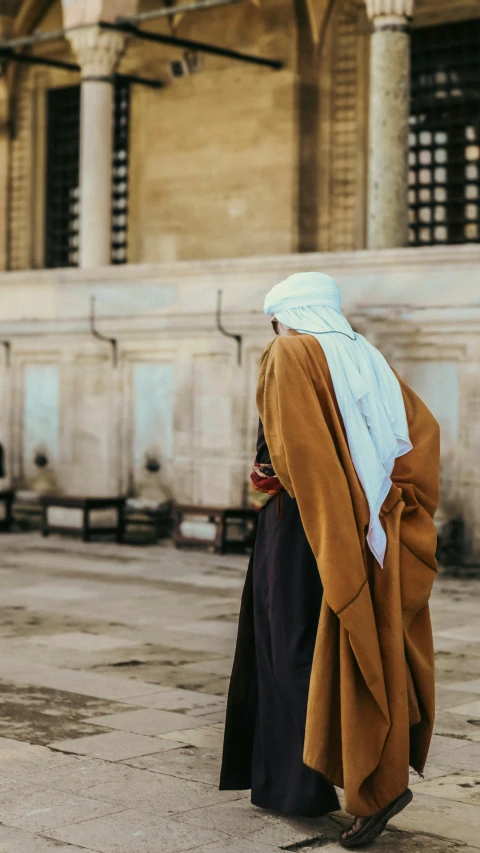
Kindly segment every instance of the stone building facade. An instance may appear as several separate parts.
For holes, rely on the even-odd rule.
[[[465,519],[469,560],[480,556],[480,430],[477,417],[480,369],[479,305],[480,9],[474,0],[251,0],[134,21],[133,26],[164,36],[163,44],[142,39],[118,21],[171,6],[156,0],[0,0],[0,245],[0,389],[0,439],[7,451],[7,481],[24,490],[54,489],[69,494],[130,494],[156,502],[167,496],[200,504],[239,504],[244,500],[256,429],[254,393],[258,358],[271,333],[261,311],[264,290],[291,271],[316,268],[331,272],[340,284],[347,313],[426,399],[443,427],[443,512]],[[203,50],[212,45],[272,62],[266,65]],[[222,290],[222,324],[242,342],[226,337],[217,326],[217,291]]]

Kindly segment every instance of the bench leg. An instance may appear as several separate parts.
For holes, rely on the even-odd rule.
[[[13,499],[9,499],[6,504],[6,529],[9,533],[11,530],[13,519]]]
[[[49,535],[48,516],[48,508],[44,505],[42,512],[42,536],[44,537],[48,537]]]
[[[118,508],[117,528],[116,541],[120,544],[124,542],[125,530],[125,514],[123,506]]]
[[[86,508],[84,508],[83,513],[83,531],[82,538],[84,542],[90,542],[89,517],[89,510]]]
[[[218,532],[215,544],[216,545],[215,550],[217,554],[223,555],[225,552],[226,528],[225,518],[222,518],[218,524]]]

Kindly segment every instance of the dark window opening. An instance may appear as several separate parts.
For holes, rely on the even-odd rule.
[[[79,217],[79,130],[80,106],[80,87],[76,86],[50,90],[47,95],[47,142],[46,207],[46,242],[45,261],[47,267],[63,267],[78,265]]]
[[[77,266],[79,262],[79,214],[80,208],[79,181],[80,125],[80,86],[51,89],[47,95],[46,219],[45,264],[47,268]],[[112,180],[112,264],[127,263],[128,176],[130,83],[120,79],[114,84],[114,118]]]
[[[119,264],[127,262],[127,230],[128,196],[129,129],[130,107],[130,83],[120,80],[115,84],[114,99],[114,131],[113,154],[112,205],[112,263]]]
[[[409,242],[413,245],[424,245],[478,242],[480,238],[480,19],[413,30],[411,45],[411,77],[412,95],[409,144]]]

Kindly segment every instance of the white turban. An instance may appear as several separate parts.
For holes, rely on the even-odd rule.
[[[395,459],[412,450],[402,392],[398,380],[381,353],[361,335],[354,332],[341,311],[340,293],[333,278],[326,274],[311,272],[294,274],[272,288],[265,298],[264,311],[284,325],[301,333],[307,333],[317,338],[326,356],[339,408],[343,419],[352,460],[370,507],[370,523],[367,538],[369,547],[379,564],[383,567],[387,542],[379,513],[392,485],[391,478]]]

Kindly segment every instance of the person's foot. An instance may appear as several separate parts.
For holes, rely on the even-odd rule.
[[[409,788],[404,793],[391,803],[375,814],[368,817],[356,817],[353,822],[350,828],[342,833],[340,837],[340,844],[346,848],[351,848],[358,847],[369,844],[375,840],[384,830],[389,820],[403,810],[413,800],[413,795]]]
[[[352,823],[349,829],[341,834],[341,841],[345,841],[351,838],[355,835],[358,834],[370,818],[366,817],[356,817]]]

